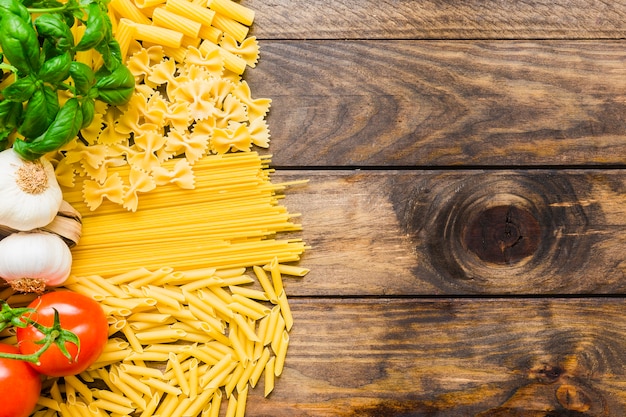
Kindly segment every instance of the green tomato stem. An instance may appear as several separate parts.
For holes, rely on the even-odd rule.
[[[61,327],[58,310],[54,309],[54,319],[52,327],[45,326],[31,319],[27,314],[31,314],[37,311],[31,308],[11,308],[7,303],[3,303],[0,312],[0,331],[11,325],[21,328],[24,328],[30,325],[34,327],[42,333],[44,337],[35,343],[43,345],[39,350],[31,354],[16,354],[0,352],[0,358],[13,359],[39,364],[39,359],[44,352],[54,344],[70,362],[76,360],[80,351],[80,341],[76,334]],[[66,343],[71,343],[77,346],[77,352],[74,358],[67,349]]]

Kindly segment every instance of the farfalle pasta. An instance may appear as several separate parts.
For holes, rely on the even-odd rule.
[[[251,150],[255,147],[268,148],[271,134],[264,119],[271,105],[270,99],[252,97],[249,86],[240,76],[247,66],[253,67],[258,59],[258,43],[254,37],[246,38],[254,12],[229,0],[209,1],[205,3],[182,0],[144,1],[112,0],[109,13],[115,18],[113,26],[126,62],[136,80],[136,90],[128,105],[117,107],[100,104],[96,109],[93,125],[81,132],[81,141],[73,142],[61,150],[55,158],[57,174],[64,185],[73,185],[81,177],[87,188],[84,197],[88,207],[95,210],[105,199],[119,204],[133,212],[141,206],[141,195],[150,192],[164,183],[164,162],[174,158],[185,159],[185,180],[168,181],[188,188],[193,182],[193,165],[207,155]],[[111,169],[124,165],[130,168],[124,175]],[[90,63],[96,58],[84,55],[84,62]]]

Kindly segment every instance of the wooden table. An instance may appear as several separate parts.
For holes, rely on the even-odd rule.
[[[262,389],[254,390],[248,402],[248,416],[626,416],[626,316],[624,306],[626,259],[622,245],[626,239],[626,48],[626,1],[564,0],[547,1],[479,0],[241,0],[257,12],[252,34],[259,38],[262,59],[246,76],[254,95],[274,100],[268,120],[272,134],[274,182],[309,178],[309,184],[289,188],[284,203],[290,211],[302,213],[303,239],[312,246],[300,263],[312,271],[304,278],[285,282],[295,318],[286,368],[269,399],[262,399]]]

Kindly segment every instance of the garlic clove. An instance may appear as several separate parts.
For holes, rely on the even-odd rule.
[[[34,161],[27,161],[21,158],[13,149],[10,148],[0,152],[0,224],[21,231],[26,231],[45,226],[51,222],[57,214],[63,200],[62,192],[57,180],[52,164],[44,157]]]
[[[57,214],[51,223],[41,228],[29,230],[34,231],[38,230],[55,233],[63,239],[70,248],[74,247],[79,241],[82,235],[82,217],[80,213],[66,201],[64,200]],[[0,239],[19,231],[17,230],[4,225],[0,224]]]
[[[72,263],[72,255],[68,246],[59,235],[38,231],[36,232],[20,232],[14,233],[0,240],[0,277],[6,281],[15,289],[22,292],[40,292],[48,286],[57,286],[62,284],[66,281],[70,274]]]

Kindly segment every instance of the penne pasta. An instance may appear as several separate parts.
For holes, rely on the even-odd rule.
[[[279,344],[276,353],[276,358],[274,368],[274,373],[277,377],[282,373],[287,352],[289,341],[289,335],[286,330],[282,332]]]
[[[247,383],[244,388],[238,392],[236,409],[235,410],[235,417],[244,417],[245,415],[245,411],[247,403],[248,391],[249,389]]]
[[[291,310],[285,293],[283,289],[278,298],[278,306],[280,307],[281,315],[285,323],[285,328],[290,331],[294,323],[293,318]]]
[[[237,401],[236,397],[231,395],[228,400],[225,417],[235,417],[237,409]]]
[[[254,388],[258,382],[270,358],[270,352],[268,348],[265,348],[259,358],[254,365],[254,368],[250,375],[249,382],[252,388]]]
[[[169,383],[159,379],[148,377],[150,378],[141,378],[140,381],[145,384],[157,390],[157,392],[170,394],[174,396],[182,395],[182,390],[179,388],[170,384]]]
[[[66,387],[72,387],[74,391],[79,393],[83,398],[86,402],[91,402],[93,398],[92,392],[88,386],[84,383],[77,377],[73,375],[63,377]],[[44,397],[40,397],[40,401],[46,398]]]
[[[265,367],[264,378],[264,396],[267,397],[273,391],[275,382],[275,371],[274,367],[275,361],[275,357],[270,357]]]
[[[254,266],[253,268],[254,272],[266,295],[270,301],[274,302],[278,298],[273,285],[270,280],[265,271],[259,266]]]
[[[152,397],[139,417],[151,417],[155,415],[154,412],[156,411],[157,407],[160,402],[161,398],[161,394],[159,393],[155,393]]]
[[[269,268],[271,275],[274,288],[275,294],[279,295],[284,292],[284,288],[282,279],[282,275],[280,271],[279,266],[278,259],[275,257],[269,265]]]

